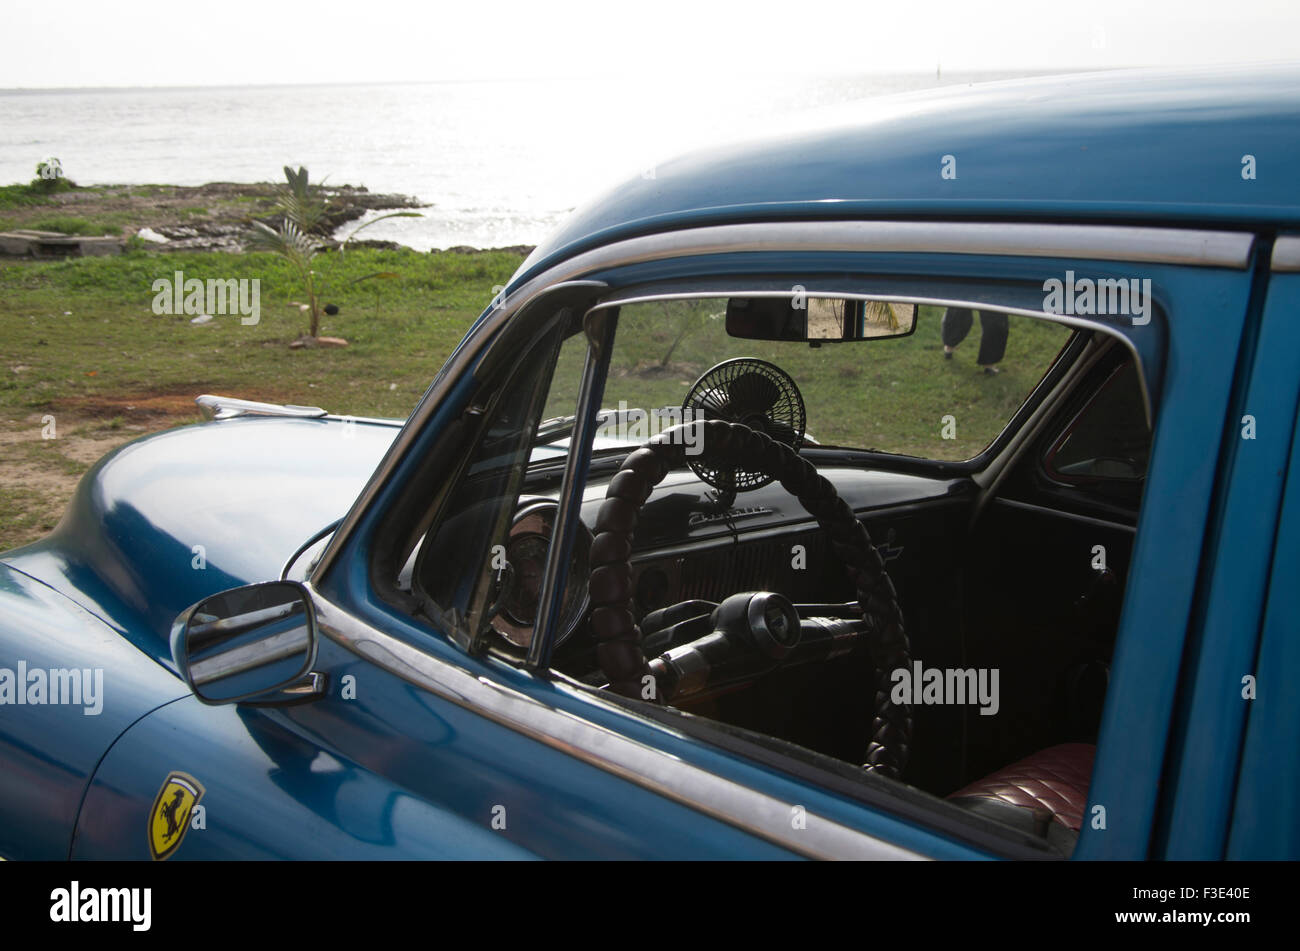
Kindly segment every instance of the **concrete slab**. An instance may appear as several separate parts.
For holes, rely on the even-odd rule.
[[[91,237],[70,235],[29,229],[16,229],[8,232],[0,232],[0,254],[46,258],[74,256],[102,256],[120,254],[124,246],[122,239],[113,237]]]

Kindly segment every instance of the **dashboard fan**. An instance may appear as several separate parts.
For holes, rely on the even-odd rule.
[[[702,375],[687,394],[682,406],[692,419],[722,420],[746,425],[798,450],[804,440],[806,419],[804,402],[794,381],[785,371],[770,363],[752,358],[737,358],[718,364]],[[687,456],[688,463],[697,476],[715,488],[728,493],[757,489],[772,482],[772,477],[763,473],[719,467],[701,462],[699,457]]]

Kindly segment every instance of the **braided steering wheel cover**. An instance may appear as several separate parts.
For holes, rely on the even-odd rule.
[[[702,462],[736,466],[773,475],[828,534],[832,548],[853,581],[860,610],[868,626],[866,640],[875,672],[871,735],[863,767],[897,779],[907,763],[912,733],[912,716],[909,707],[891,702],[892,671],[911,666],[909,645],[895,589],[865,527],[817,468],[793,449],[741,424],[711,420],[682,424],[665,430],[629,455],[611,481],[598,515],[591,549],[589,589],[598,663],[617,694],[640,699],[646,677],[653,677],[641,646],[641,634],[632,614],[631,543],[640,508],[668,471],[685,463],[687,444],[701,447]]]

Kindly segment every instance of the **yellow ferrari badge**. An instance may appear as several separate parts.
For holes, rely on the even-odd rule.
[[[168,775],[155,800],[150,814],[148,832],[150,850],[154,860],[165,860],[179,847],[189,828],[192,811],[204,795],[204,786],[186,773],[175,771]]]

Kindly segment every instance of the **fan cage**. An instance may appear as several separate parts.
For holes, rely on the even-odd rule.
[[[778,366],[755,358],[737,358],[720,363],[704,373],[690,389],[682,406],[696,420],[719,420],[746,425],[798,450],[802,446],[806,422],[805,407],[799,390],[792,377]],[[765,473],[706,464],[697,457],[688,457],[688,465],[699,478],[722,492],[750,491],[772,483],[773,477]]]

